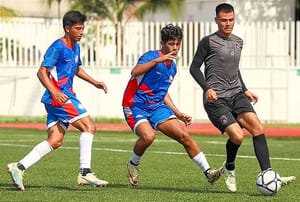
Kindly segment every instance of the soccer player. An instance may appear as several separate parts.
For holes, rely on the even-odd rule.
[[[137,186],[139,182],[139,165],[142,157],[147,148],[153,143],[156,135],[156,130],[160,131],[167,136],[182,144],[191,159],[198,165],[205,175],[209,183],[213,183],[218,180],[221,174],[221,170],[217,169],[211,169],[204,154],[196,143],[187,132],[183,124],[178,121],[180,120],[187,125],[191,125],[191,116],[183,113],[174,105],[168,92],[168,90],[175,76],[177,71],[175,62],[176,56],[180,48],[183,35],[181,28],[168,23],[161,31],[161,48],[158,50],[152,50],[145,53],[140,57],[136,65],[132,70],[130,79],[125,90],[122,103],[125,119],[130,127],[136,134],[138,138],[134,146],[132,156],[127,164],[129,184]]]
[[[7,168],[13,182],[19,190],[25,190],[23,183],[23,179],[24,171],[39,161],[49,153],[61,146],[66,130],[70,124],[81,132],[79,141],[80,145],[80,170],[77,178],[78,184],[85,185],[102,186],[106,186],[109,182],[98,179],[96,175],[91,171],[91,158],[92,144],[96,128],[90,116],[73,91],[73,80],[75,75],[107,93],[107,86],[102,82],[97,81],[87,74],[81,67],[82,63],[80,57],[80,48],[77,42],[81,40],[83,33],[86,16],[77,11],[68,11],[63,18],[63,28],[66,34],[52,43],[46,52],[43,60],[37,74],[40,81],[46,90],[42,97],[41,101],[44,105],[47,112],[47,128],[48,138],[34,147],[25,157],[16,163],[8,163]]]
[[[216,14],[215,21],[218,26],[218,31],[210,35],[205,37],[200,41],[192,62],[190,68],[190,73],[203,90],[204,106],[210,120],[221,132],[228,134],[229,138],[226,145],[227,158],[223,165],[223,169],[225,176],[225,182],[229,190],[233,192],[237,191],[235,168],[235,161],[238,150],[243,141],[244,135],[242,128],[247,129],[253,137],[253,142],[255,154],[259,163],[261,170],[271,169],[268,147],[264,132],[264,128],[256,114],[251,103],[255,103],[259,100],[257,95],[248,90],[241,76],[239,65],[240,57],[243,44],[243,40],[232,33],[235,21],[235,17],[234,8],[229,4],[223,3],[216,6]],[[293,175],[289,177],[281,177],[284,185],[296,179]],[[204,61],[205,67],[205,77],[200,69]]]

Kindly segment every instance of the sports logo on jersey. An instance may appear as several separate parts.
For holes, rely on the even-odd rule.
[[[220,123],[221,121],[222,125],[226,125],[228,121],[228,117],[227,119],[226,115],[222,115],[220,118]]]
[[[240,44],[237,42],[235,42],[235,46],[237,50],[238,48],[240,51],[241,47]]]
[[[75,57],[75,63],[78,63],[78,60],[79,58],[77,54]]]
[[[81,103],[80,105],[79,103],[78,108],[83,110],[84,109],[85,109],[83,105]]]
[[[172,75],[170,75],[169,78],[169,83],[172,83],[173,79],[174,79]]]

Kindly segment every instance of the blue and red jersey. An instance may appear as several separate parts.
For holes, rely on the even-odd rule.
[[[78,67],[82,65],[80,57],[80,47],[76,42],[73,48],[64,43],[62,39],[58,39],[53,42],[47,50],[42,61],[41,66],[49,68],[49,77],[52,83],[56,88],[59,91],[63,93],[69,97],[75,96],[75,93],[73,91],[73,80],[76,73],[77,73]],[[61,104],[52,99],[50,92],[46,88],[46,90],[42,97],[41,102],[46,104],[50,104],[60,106]]]
[[[128,83],[123,96],[122,107],[138,106],[145,107],[149,106],[149,107],[153,106],[154,107],[163,103],[163,100],[168,91],[169,88],[177,72],[176,65],[174,61],[169,61],[171,62],[157,63],[154,67],[144,74],[136,77],[131,77]],[[149,62],[159,57],[160,57],[161,53],[158,49],[153,51],[149,51],[143,54],[138,60],[138,64],[144,64]]]

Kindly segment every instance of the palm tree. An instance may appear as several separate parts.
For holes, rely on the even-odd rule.
[[[116,37],[116,44],[120,44],[121,61],[123,61],[123,51],[124,27],[128,20],[134,17],[138,19],[143,19],[144,15],[148,12],[154,13],[161,9],[170,9],[171,14],[173,18],[177,19],[182,14],[183,6],[185,2],[184,0],[70,0],[71,8],[79,10],[85,13],[92,13],[99,17],[103,19],[107,19],[114,24],[117,36],[120,34],[120,41],[118,41],[118,37]]]
[[[123,55],[123,45],[124,31],[124,27],[128,20],[134,17],[138,19],[143,19],[144,15],[149,12],[154,13],[159,10],[165,10],[169,9],[172,17],[177,20],[181,15],[185,4],[185,0],[69,0],[72,9],[75,9],[87,14],[92,14],[97,17],[103,19],[108,19],[115,27],[116,32],[117,36],[120,34],[120,42],[116,36],[116,44],[120,43],[121,51],[121,58]],[[52,1],[57,1],[59,4],[61,0],[47,0],[49,6],[51,6]],[[123,58],[120,59],[123,60]]]
[[[17,17],[18,15],[15,10],[2,6],[0,6],[0,15],[1,19],[3,17]]]
[[[108,19],[114,24],[122,22],[123,23],[128,21],[131,17],[135,17],[141,20],[148,11],[153,13],[159,10],[164,10],[169,9],[173,18],[177,19],[180,15],[182,13],[182,9],[185,2],[184,0],[70,0],[71,8],[80,10],[86,13],[94,13],[98,16],[104,19]]]

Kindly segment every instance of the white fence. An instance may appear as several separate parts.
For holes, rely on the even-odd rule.
[[[244,39],[244,45],[241,62],[241,69],[243,77],[248,87],[260,96],[260,101],[255,107],[263,121],[274,122],[300,122],[299,108],[300,98],[300,93],[297,87],[300,86],[300,29],[300,22],[258,22],[252,23],[236,24],[234,32]],[[80,43],[83,63],[86,69],[95,77],[106,82],[110,90],[109,95],[100,95],[94,90],[89,90],[87,85],[79,81],[76,86],[78,94],[93,116],[104,117],[123,117],[120,105],[124,88],[129,77],[129,71],[135,64],[139,56],[146,50],[159,48],[160,38],[160,29],[167,23],[134,22],[125,24],[123,35],[121,35],[121,25],[114,26],[106,22],[99,22],[91,21],[86,24],[85,35]],[[43,107],[39,102],[43,89],[36,77],[36,71],[39,66],[46,48],[57,38],[63,36],[63,29],[60,21],[47,19],[18,18],[7,20],[0,19],[0,89],[2,93],[0,115],[8,115],[37,116],[45,113]],[[200,39],[204,36],[213,32],[217,29],[215,23],[189,22],[174,22],[183,28],[184,36],[180,53],[177,62],[179,70],[171,91],[175,103],[183,110],[193,115],[196,120],[208,120],[203,109],[201,97],[202,91],[195,83],[189,74],[188,68]]]

